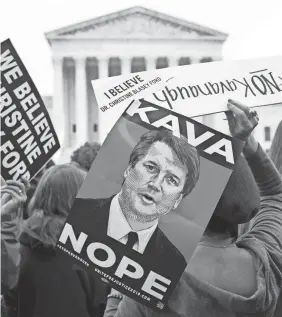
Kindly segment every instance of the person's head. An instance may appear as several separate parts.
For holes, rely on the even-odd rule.
[[[63,224],[66,219],[75,198],[83,182],[86,175],[86,172],[70,164],[55,165],[47,170],[40,180],[33,196],[29,204],[28,208],[30,216],[22,230],[39,239],[46,245],[53,245],[55,244]]]
[[[282,122],[281,120],[276,130],[272,143],[270,148],[269,155],[274,164],[282,176]]]
[[[71,156],[71,162],[73,162],[77,164],[83,169],[88,172],[89,171],[92,164],[95,159],[97,154],[100,149],[100,144],[99,144],[95,142],[86,142],[86,143],[74,151]]]
[[[187,196],[195,186],[198,180],[200,171],[200,161],[198,153],[195,147],[191,146],[184,137],[176,137],[170,130],[154,130],[143,134],[131,153],[128,166],[124,173],[124,179],[119,198],[122,209],[126,217],[142,222],[147,222],[155,220],[164,215],[178,206],[183,197]]]
[[[246,160],[243,156],[240,156],[235,165],[233,171],[218,203],[207,227],[207,230],[217,233],[222,233],[228,231],[234,233],[238,224],[246,223],[256,215],[260,207],[260,193],[252,172]]]

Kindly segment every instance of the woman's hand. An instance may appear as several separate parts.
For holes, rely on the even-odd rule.
[[[246,142],[243,152],[246,157],[248,157],[252,155],[256,152],[258,147],[258,143],[252,135],[252,132],[259,122],[259,118],[256,111],[252,111],[245,105],[229,98],[227,106],[230,111],[226,112],[228,122],[231,135]]]
[[[112,288],[111,289],[111,293],[110,291],[109,297],[114,297],[122,299],[123,295],[123,294],[116,290]]]
[[[6,184],[1,187],[1,216],[6,215],[10,215],[15,212],[18,212],[19,208],[22,207],[27,198],[26,191],[29,185],[28,181],[22,177],[21,181],[9,180],[8,180],[4,183]]]
[[[226,113],[229,125],[230,132],[232,136],[242,140],[246,141],[251,134],[254,129],[258,124],[259,119],[256,111],[252,111],[245,105],[229,98],[227,106],[230,111]]]

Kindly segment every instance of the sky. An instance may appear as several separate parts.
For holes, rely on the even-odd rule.
[[[14,0],[6,1],[1,0],[0,41],[10,38],[36,85],[41,95],[53,95],[53,71],[50,47],[43,34],[55,29],[80,22],[137,5],[162,12],[183,19],[228,33],[229,37],[226,42],[223,49],[223,60],[234,60],[278,55],[282,55],[282,42],[281,38],[282,22],[282,0],[147,0],[122,0],[118,1],[114,0]]]

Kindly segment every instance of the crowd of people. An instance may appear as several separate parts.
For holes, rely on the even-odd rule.
[[[282,260],[282,120],[279,124],[268,156],[251,133],[259,123],[258,115],[247,107],[235,101],[229,101],[227,115],[231,135],[245,141],[245,146],[211,219],[164,311],[157,312],[123,295],[114,289],[110,289],[102,282],[88,275],[81,267],[70,264],[65,256],[57,252],[55,247],[61,231],[74,200],[100,148],[97,143],[87,143],[74,152],[68,164],[56,165],[52,161],[29,183],[25,180],[18,181],[1,179],[1,279],[2,315],[9,317],[145,317],[221,317],[247,316],[268,317],[282,316]]]

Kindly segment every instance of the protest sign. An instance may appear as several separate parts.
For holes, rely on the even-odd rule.
[[[220,198],[243,146],[244,142],[230,137],[182,115],[149,102],[136,100],[128,108],[118,120],[106,139],[90,169],[69,214],[56,246],[62,255],[68,257],[70,262],[78,264],[95,277],[104,281],[122,293],[156,310],[165,310],[167,303],[198,243]]]
[[[1,174],[4,179],[11,179],[18,180],[21,176],[29,180],[46,164],[60,147],[58,139],[46,108],[35,86],[24,65],[9,39],[1,43],[1,111]]]
[[[93,80],[92,84],[98,105],[101,130],[100,133],[102,142],[132,99],[143,98],[161,106],[175,111],[189,117],[194,117],[226,111],[226,99],[231,98],[246,103],[250,108],[259,106],[274,105],[282,102],[282,56],[266,58],[236,61],[216,62],[174,67],[137,73],[142,80],[142,84],[147,83],[146,89],[140,90],[134,87],[129,88],[124,85],[132,78],[133,74],[118,76],[107,79]],[[150,82],[155,80],[158,78],[154,85],[149,85]]]

